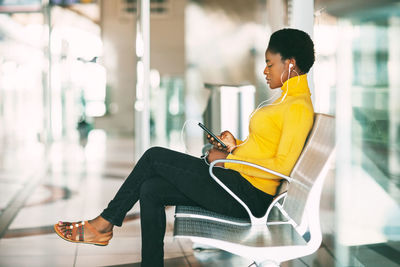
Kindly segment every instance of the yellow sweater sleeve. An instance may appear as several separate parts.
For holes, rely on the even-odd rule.
[[[285,175],[289,175],[297,159],[301,152],[307,136],[313,124],[313,111],[304,104],[297,104],[293,103],[282,117],[283,119],[281,135],[277,151],[274,157],[266,158],[255,158],[250,155],[243,156],[245,155],[238,156],[233,153],[228,156],[228,159],[235,159],[254,163],[281,173]],[[280,179],[280,178],[249,166],[231,163],[225,163],[225,167],[240,172],[242,175],[261,178],[273,178]]]
[[[236,146],[242,145],[241,144],[245,141],[239,140],[241,139],[236,139]]]

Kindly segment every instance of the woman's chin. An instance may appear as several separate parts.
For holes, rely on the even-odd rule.
[[[268,83],[270,89],[273,89],[271,90],[279,88],[280,86]]]

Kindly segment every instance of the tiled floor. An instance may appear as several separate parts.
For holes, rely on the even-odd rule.
[[[116,192],[126,176],[134,165],[133,140],[126,139],[108,140],[100,133],[95,133],[84,150],[77,145],[65,144],[55,144],[47,152],[51,160],[48,164],[46,172],[37,178],[38,183],[32,189],[25,201],[16,206],[15,216],[0,241],[0,266],[140,266],[141,254],[139,208],[136,204],[128,215],[123,226],[114,228],[114,236],[109,245],[104,247],[82,244],[69,243],[56,236],[51,226],[59,220],[72,221],[92,218],[99,214]],[[167,233],[165,239],[165,267],[196,266],[249,266],[252,262],[225,252],[213,250],[193,251],[191,242],[187,240],[174,240],[172,236],[174,207],[167,207]],[[10,213],[10,203],[14,202],[16,196],[26,193],[25,185],[47,165],[43,160],[45,152],[39,150],[38,155],[25,155],[25,161],[31,166],[24,170],[11,161],[3,165],[1,172],[1,211]],[[325,234],[324,243],[318,251],[313,255],[281,264],[283,266],[334,266],[334,259],[332,253],[334,245],[332,236],[333,230],[333,180],[327,180],[322,206],[323,227]],[[1,213],[0,225],[4,220]]]

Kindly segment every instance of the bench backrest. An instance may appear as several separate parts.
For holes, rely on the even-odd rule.
[[[334,148],[335,144],[335,121],[334,117],[326,114],[322,114],[316,113],[314,119],[314,125],[309,135],[303,150],[294,167],[290,175],[294,180],[288,187],[287,194],[283,207],[284,209],[297,224],[301,223],[308,195],[315,181],[327,163],[328,159]]]

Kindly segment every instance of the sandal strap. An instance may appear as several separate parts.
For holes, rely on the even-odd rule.
[[[67,228],[65,233],[64,236],[65,237],[70,236],[68,235],[72,235],[72,233],[71,229]]]
[[[96,236],[101,235],[103,235],[95,229],[90,223],[87,222],[89,221],[85,221],[81,223],[85,224],[83,225],[87,225],[86,226],[90,232],[93,232]]]
[[[79,241],[84,241],[84,226],[81,224],[78,228],[79,237]]]
[[[74,240],[75,241],[76,241],[77,233],[78,229],[79,228],[74,226],[76,225],[71,225],[72,229],[71,230],[71,235],[70,239]]]

